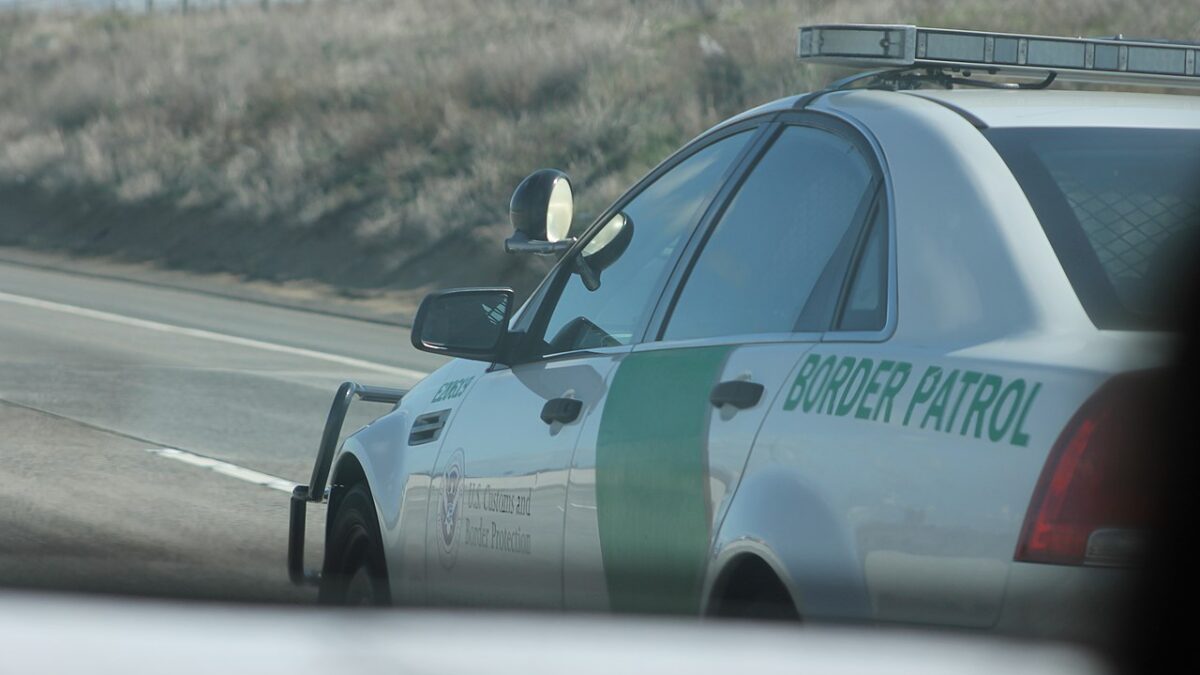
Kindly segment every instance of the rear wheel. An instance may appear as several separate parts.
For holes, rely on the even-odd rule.
[[[765,621],[800,621],[800,616],[785,586],[766,563],[755,557],[746,557],[738,561],[729,572],[723,587],[710,611],[717,617],[733,619],[747,619]]]
[[[326,604],[369,606],[381,606],[390,604],[390,594],[380,532],[375,518],[373,501],[365,484],[361,483],[352,486],[339,503],[326,545],[326,552],[318,600]]]

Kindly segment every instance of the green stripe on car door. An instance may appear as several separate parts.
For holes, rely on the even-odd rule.
[[[719,376],[731,346],[637,352],[623,360],[615,375],[601,416],[596,449],[596,502],[601,551],[611,608],[615,611],[696,613],[710,540],[711,507],[708,483],[707,440],[711,407],[707,398]]]

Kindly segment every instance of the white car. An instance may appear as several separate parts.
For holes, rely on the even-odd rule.
[[[1053,78],[1200,86],[1195,46],[1102,39],[1062,39],[888,26],[802,28],[800,57],[889,67],[818,92],[777,100],[728,120],[689,143],[643,178],[578,238],[570,238],[571,191],[565,175],[546,169],[526,178],[513,197],[511,250],[561,254],[554,269],[518,312],[508,289],[464,289],[427,297],[412,332],[416,347],[457,357],[406,393],[346,385],[338,398],[312,484],[294,495],[291,572],[301,580],[305,504],[329,498],[321,597],[333,601],[468,605],[936,624],[1063,636],[1092,631],[1140,550],[1143,524],[1138,417],[1169,356],[1170,275],[1200,216],[1200,99],[1188,95],[1042,90]],[[345,405],[355,394],[399,402],[391,412],[334,446]],[[978,79],[970,71],[1047,78],[1034,86]]]

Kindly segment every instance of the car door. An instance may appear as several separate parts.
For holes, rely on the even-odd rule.
[[[775,403],[761,429],[746,471],[746,486],[784,476],[788,498],[775,500],[775,508],[808,515],[788,522],[769,517],[751,522],[769,510],[746,508],[721,536],[726,544],[738,537],[758,537],[780,556],[809,617],[827,620],[865,620],[988,628],[996,623],[1010,578],[1014,539],[1023,522],[1031,481],[1040,467],[1044,449],[1027,452],[1031,429],[1051,427],[1030,410],[1050,378],[1068,379],[1006,359],[988,358],[958,346],[891,338],[896,315],[895,263],[882,212],[868,240],[834,326],[788,375],[787,392]]]
[[[442,446],[433,478],[434,501],[430,509],[426,551],[431,601],[477,605],[561,607],[564,516],[568,470],[580,429],[605,397],[611,371],[643,335],[650,314],[669,275],[700,218],[754,136],[756,125],[741,125],[665,165],[598,222],[620,212],[633,233],[626,249],[588,280],[578,273],[578,260],[606,230],[594,226],[558,265],[511,327],[521,337],[521,362],[511,367],[493,366],[472,385]]]
[[[656,310],[655,339],[635,347],[616,369],[603,408],[588,419],[574,458],[568,491],[566,555],[566,604],[575,608],[682,613],[699,612],[712,545],[766,412],[785,388],[791,367],[818,342],[830,325],[844,289],[848,267],[862,245],[864,227],[877,202],[881,179],[868,147],[845,126],[823,116],[807,114],[792,117],[772,130],[769,144],[722,209],[715,210],[687,265],[682,265],[672,292]]]

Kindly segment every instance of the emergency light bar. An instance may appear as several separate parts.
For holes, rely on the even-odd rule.
[[[809,26],[799,28],[797,56],[801,61],[859,67],[920,67],[962,69],[1017,76],[1042,77],[1053,71],[1061,79],[1096,82],[1192,87],[1200,87],[1200,44],[1136,41],[1120,38],[1071,38],[915,27],[910,25],[878,25],[842,24]]]

